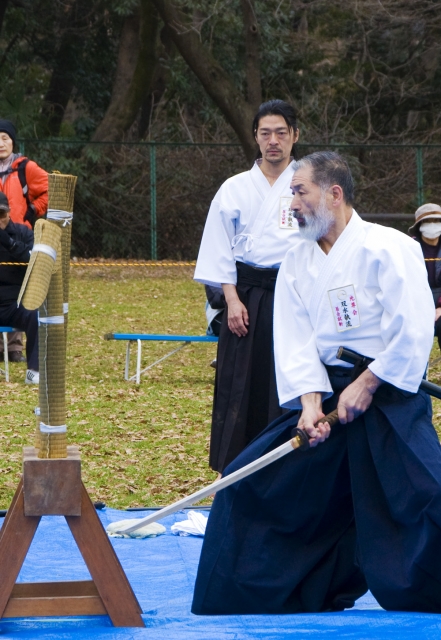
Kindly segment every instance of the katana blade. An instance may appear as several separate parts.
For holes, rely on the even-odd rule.
[[[155,522],[165,517],[194,504],[199,501],[216,493],[225,488],[265,467],[296,449],[309,448],[308,437],[305,432],[299,429],[295,429],[295,434],[293,438],[271,451],[245,466],[235,471],[227,476],[216,481],[204,488],[144,518],[139,519],[134,525],[119,528],[118,533],[131,533],[147,525]],[[328,422],[332,427],[338,420],[337,409],[317,422],[321,423]]]

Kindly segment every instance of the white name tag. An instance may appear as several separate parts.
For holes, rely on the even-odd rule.
[[[346,285],[346,286],[331,290],[328,291],[333,316],[336,323],[337,331],[340,332],[356,328],[360,326],[360,316],[356,298],[354,286],[352,285]]]
[[[290,230],[295,229],[299,226],[296,220],[290,207],[292,199],[293,198],[289,196],[285,196],[280,198],[279,214],[279,227],[282,229],[286,229]]]

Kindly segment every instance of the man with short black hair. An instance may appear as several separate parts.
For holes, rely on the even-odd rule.
[[[281,406],[301,411],[300,417],[289,414],[269,425],[225,471],[225,476],[290,440],[294,425],[308,433],[311,445],[308,451],[291,453],[215,495],[200,560],[192,611],[198,614],[291,613],[337,611],[350,607],[369,588],[383,609],[441,613],[441,447],[431,421],[430,399],[420,388],[433,342],[434,305],[420,246],[401,232],[363,221],[353,209],[353,179],[346,161],[336,153],[322,151],[303,158],[298,164],[291,183],[293,196],[291,207],[299,224],[299,239],[283,260],[276,286],[274,332],[277,385]],[[369,359],[367,368],[360,370],[336,358],[341,345]],[[317,422],[336,408],[340,423],[332,427]]]
[[[25,380],[27,384],[39,384],[38,347],[38,311],[28,311],[21,304],[17,307],[17,300],[26,271],[26,266],[1,263],[28,263],[34,242],[33,230],[24,225],[12,222],[10,218],[10,212],[8,200],[5,194],[0,191],[0,325],[14,327],[26,333],[26,344],[27,368]]]
[[[273,347],[273,311],[274,289],[279,266],[286,252],[292,245],[298,232],[297,224],[289,212],[290,193],[289,186],[293,171],[293,155],[298,136],[296,114],[292,106],[282,100],[272,100],[261,105],[251,126],[259,149],[257,159],[250,171],[233,176],[223,184],[213,199],[205,226],[194,277],[199,282],[223,289],[226,305],[219,336],[210,446],[210,466],[220,473],[267,424],[282,413],[277,396],[275,377]]]

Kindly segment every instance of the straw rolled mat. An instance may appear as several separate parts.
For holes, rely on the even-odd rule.
[[[47,219],[56,224],[61,230],[62,260],[63,288],[63,310],[65,318],[64,330],[67,335],[67,329],[69,293],[70,260],[74,194],[77,180],[77,176],[62,174],[54,172],[48,174],[49,190],[49,197]]]
[[[67,456],[65,384],[66,372],[66,337],[69,285],[69,268],[73,196],[77,177],[54,173],[49,175],[49,198],[48,219],[37,221],[34,232],[35,238],[34,248],[19,298],[25,307],[29,309],[39,308],[39,357],[40,373],[39,396],[39,416],[35,443],[40,458],[62,458]]]

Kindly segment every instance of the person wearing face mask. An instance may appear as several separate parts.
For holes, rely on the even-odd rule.
[[[441,208],[438,204],[428,203],[419,207],[415,213],[415,224],[409,229],[409,233],[420,243],[425,260],[428,275],[429,285],[432,291],[435,305],[435,334],[438,338],[438,342],[441,349]]]

